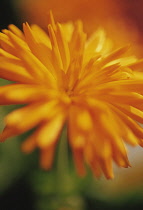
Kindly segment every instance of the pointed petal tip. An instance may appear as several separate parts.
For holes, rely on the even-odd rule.
[[[48,17],[48,26],[49,24],[54,28],[52,29],[56,30],[56,26],[54,16],[52,10],[49,10]]]
[[[22,143],[21,148],[20,148],[22,152],[26,153],[27,154],[31,153],[32,151],[33,150],[26,145],[28,144]]]
[[[106,174],[106,179],[111,180],[115,179],[114,178],[114,174],[108,174],[107,176]]]
[[[30,27],[28,23],[29,22],[24,22],[23,25],[23,31],[26,27]]]
[[[107,180],[113,180],[114,178],[114,174],[112,170],[113,169],[109,169],[107,170],[103,168],[102,168],[104,175],[105,176]]]
[[[52,165],[53,161],[48,162],[50,161],[40,161],[40,164],[39,162],[41,169],[44,169],[42,170],[47,171],[51,169],[52,167]]]
[[[51,169],[52,166],[50,165],[42,165],[40,162],[40,166],[43,171],[47,171]]]
[[[49,11],[50,18],[51,16],[53,19],[53,13],[51,8]]]

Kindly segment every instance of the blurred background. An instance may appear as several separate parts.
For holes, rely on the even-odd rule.
[[[115,176],[114,180],[105,180],[105,177],[98,180],[88,172],[86,177],[81,178],[76,174],[69,149],[67,154],[62,155],[62,150],[61,145],[58,145],[54,166],[51,171],[47,172],[40,169],[38,157],[38,150],[28,155],[21,152],[20,147],[21,143],[29,133],[10,139],[5,142],[0,144],[0,210],[73,210],[85,210],[128,209],[143,209],[143,149],[138,147],[134,148],[128,146],[129,157],[132,167],[128,169],[121,169],[114,166]],[[84,23],[84,30],[90,35],[93,31],[99,27],[105,27],[108,36],[114,41],[116,46],[122,46],[129,43],[131,44],[133,53],[138,57],[143,57],[143,20],[143,0],[71,0],[73,1],[65,0],[0,0],[0,30],[6,28],[11,23],[16,25],[21,28],[23,22],[36,23],[46,30],[47,24],[47,15],[50,8],[53,12],[57,20],[64,22],[78,19],[82,19]],[[15,106],[0,106],[0,131],[4,126],[3,120],[5,115],[15,108]],[[8,84],[8,81],[0,80],[0,85]]]

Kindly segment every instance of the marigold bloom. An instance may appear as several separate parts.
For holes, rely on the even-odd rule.
[[[113,178],[112,159],[121,167],[127,167],[130,165],[128,160],[124,142],[134,145],[142,145],[143,134],[143,130],[138,123],[143,123],[143,107],[142,103],[143,99],[142,93],[143,83],[143,76],[140,71],[143,65],[143,60],[138,61],[134,56],[127,57],[124,55],[128,50],[128,46],[113,50],[113,44],[106,36],[104,30],[99,29],[88,39],[83,31],[82,22],[78,21],[74,24],[70,23],[64,24],[55,23],[52,15],[50,15],[50,23],[48,26],[49,37],[39,26],[35,25],[29,26],[27,23],[23,25],[23,33],[13,25],[9,25],[9,30],[4,30],[0,35],[0,43],[2,48],[0,50],[0,77],[15,83],[0,87],[0,104],[4,105],[15,104],[26,104],[25,106],[13,111],[5,117],[5,122],[6,126],[1,135],[1,141],[13,136],[21,134],[31,129],[37,127],[33,133],[22,145],[23,152],[31,152],[35,147],[39,147],[41,152],[41,164],[43,168],[48,169],[51,167],[57,142],[64,124],[67,124],[69,143],[72,149],[75,162],[78,171],[81,175],[85,173],[84,162],[89,165],[97,177],[104,173],[107,178]]]

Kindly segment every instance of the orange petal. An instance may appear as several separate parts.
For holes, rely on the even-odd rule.
[[[26,153],[31,153],[36,147],[37,146],[36,143],[35,137],[37,136],[33,135],[28,138],[23,142],[22,141],[21,150]]]
[[[46,148],[41,149],[40,160],[40,164],[42,168],[46,170],[50,169],[53,163],[55,150],[55,146],[54,144]]]
[[[44,99],[49,98],[49,94],[48,94],[46,89],[42,88],[41,88],[37,85],[19,84],[11,84],[13,85],[8,85],[0,87],[0,104],[8,105],[11,104],[25,104],[40,100]]]
[[[85,176],[86,172],[85,170],[84,161],[83,150],[81,149],[73,149],[73,154],[74,160],[78,174],[81,176]]]

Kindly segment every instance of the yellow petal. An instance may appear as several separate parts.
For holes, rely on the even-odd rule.
[[[51,49],[51,44],[48,34],[37,25],[36,24],[32,24],[31,26],[31,30],[32,30],[34,35],[35,41],[38,41],[36,42],[43,44],[41,45],[46,45],[47,47]]]
[[[47,46],[42,43],[39,42],[39,39],[37,39],[37,32],[35,35],[35,31],[32,31],[29,25],[26,23],[27,24],[23,24],[23,28],[26,40],[33,54],[47,67],[47,71],[50,71],[55,77],[55,70],[53,66],[52,59],[51,49]]]
[[[6,128],[3,132],[3,139],[5,135],[7,138],[16,134],[17,135],[29,130],[36,126],[44,120],[47,119],[49,119],[55,115],[55,112],[57,112],[57,110],[55,107],[56,102],[55,101],[51,101],[51,102],[43,104],[44,103],[38,103],[32,104],[14,111],[7,115],[6,119],[5,117]],[[9,130],[13,130],[12,129],[17,131],[11,135],[12,134],[6,134],[9,133]],[[54,109],[53,111],[51,110]]]
[[[56,115],[51,120],[47,122],[42,125],[41,126],[37,134],[36,139],[37,143],[40,148],[43,148],[48,146],[52,144],[56,141],[57,141],[58,138],[64,125],[65,119],[64,113],[60,113]]]
[[[63,32],[62,28],[60,24],[58,24],[57,27],[57,39],[59,40],[57,40],[59,44],[58,46],[59,46],[60,53],[63,65],[63,68],[65,72],[66,72],[70,62],[70,55],[68,43],[66,42],[65,35]]]
[[[7,35],[6,35],[2,33],[0,33],[0,46],[7,52],[15,56],[16,56],[18,55],[17,51],[14,47],[13,45],[10,41]]]
[[[47,93],[47,90],[43,87],[42,89],[42,87],[37,85],[19,84],[12,84],[14,85],[9,85],[0,87],[0,104],[25,104],[38,101],[43,99],[44,97],[44,100],[51,98],[51,94],[53,95],[54,93],[49,90]]]
[[[22,32],[19,28],[12,24],[11,23],[8,27],[12,32],[20,38],[24,40],[25,40],[25,38]]]
[[[25,83],[31,83],[33,82],[33,78],[29,74],[26,69],[22,66],[20,61],[18,60],[11,59],[7,59],[2,57],[0,57],[0,77],[4,79],[18,82]]]

